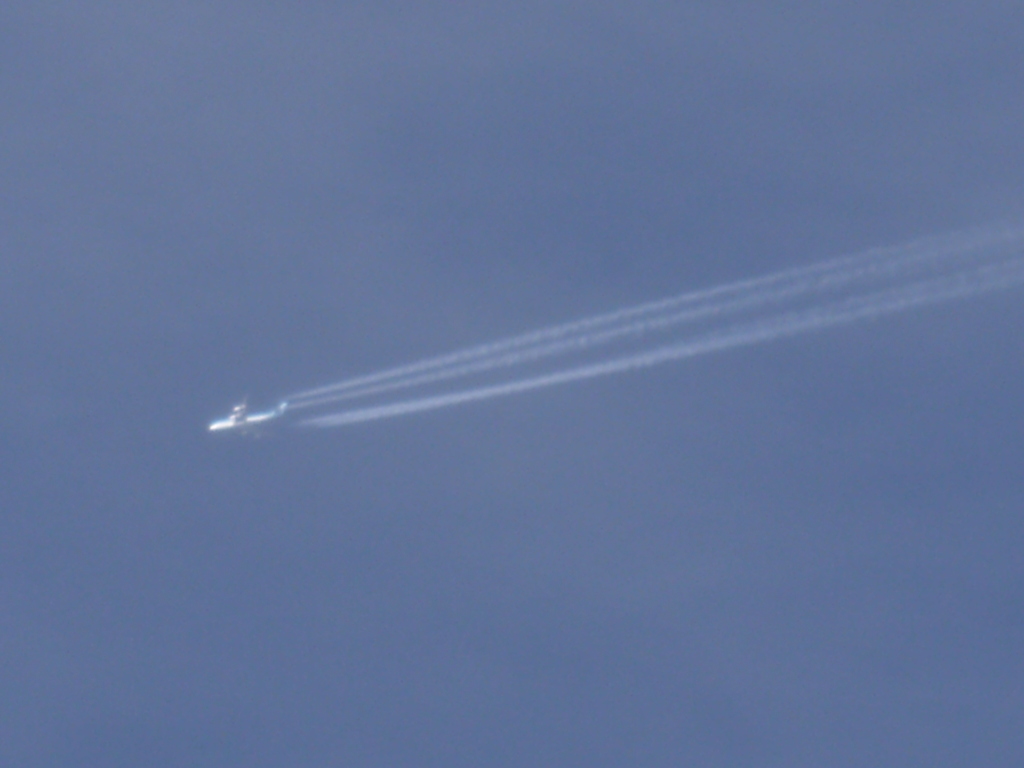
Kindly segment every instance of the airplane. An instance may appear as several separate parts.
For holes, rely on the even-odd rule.
[[[226,418],[216,420],[209,424],[209,431],[214,432],[230,431],[245,434],[256,433],[262,425],[281,416],[287,408],[287,401],[282,402],[272,410],[260,412],[249,412],[247,403],[244,399],[243,402],[235,406]]]

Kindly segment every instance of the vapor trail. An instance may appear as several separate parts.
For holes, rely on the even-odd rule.
[[[287,398],[290,411],[299,410],[454,379],[578,351],[679,326],[748,312],[774,304],[825,294],[880,279],[912,279],[977,257],[979,253],[985,258],[1002,249],[1018,249],[1024,239],[1024,230],[1006,227],[974,230],[921,239],[902,246],[874,249],[863,253],[645,304],[541,330],[295,394]]]
[[[541,375],[427,397],[409,399],[398,402],[354,409],[301,421],[302,425],[325,428],[378,420],[512,395],[582,380],[651,367],[660,364],[738,347],[755,345],[796,335],[849,324],[932,304],[974,296],[1024,283],[1024,257],[1005,261],[867,294],[830,302],[795,311],[784,311],[765,318],[735,324],[720,330],[713,330],[695,338],[648,351]]]

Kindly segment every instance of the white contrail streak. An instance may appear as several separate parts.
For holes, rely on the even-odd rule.
[[[762,307],[850,288],[873,280],[922,278],[935,269],[949,269],[949,263],[972,259],[980,252],[989,259],[993,250],[1021,248],[1024,230],[1006,227],[974,230],[921,239],[900,247],[874,249],[865,253],[687,294],[549,328],[303,392],[288,396],[289,411],[299,410],[449,380],[583,350],[622,339],[640,336],[684,324],[743,314]]]
[[[947,275],[793,311],[789,311],[711,331],[697,338],[632,355],[498,384],[350,410],[305,420],[300,424],[317,427],[334,427],[389,418],[496,398],[648,367],[733,348],[754,345],[827,328],[845,325],[927,305],[974,296],[1024,283],[1024,259],[1017,258]]]

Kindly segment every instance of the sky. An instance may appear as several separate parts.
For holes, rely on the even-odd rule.
[[[258,440],[215,439],[206,426],[243,397],[270,406],[287,393],[607,310],[963,227],[1023,221],[1024,7],[1008,0],[825,4],[802,1],[431,3],[28,2],[0,6],[0,494],[0,764],[24,766],[675,766],[1020,765],[1024,759],[1024,478],[1023,291],[1015,290],[615,377],[336,430],[278,430]]]

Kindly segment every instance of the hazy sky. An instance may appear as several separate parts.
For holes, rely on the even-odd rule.
[[[0,7],[0,558],[0,765],[35,766],[906,766],[1024,764],[1024,416],[1024,291],[1010,292],[653,370],[349,429],[281,432],[256,441],[211,439],[205,425],[246,394],[260,407],[288,392],[600,311],[959,227],[1024,219],[1024,5],[1006,0],[871,4],[708,2],[364,3],[8,2]]]

